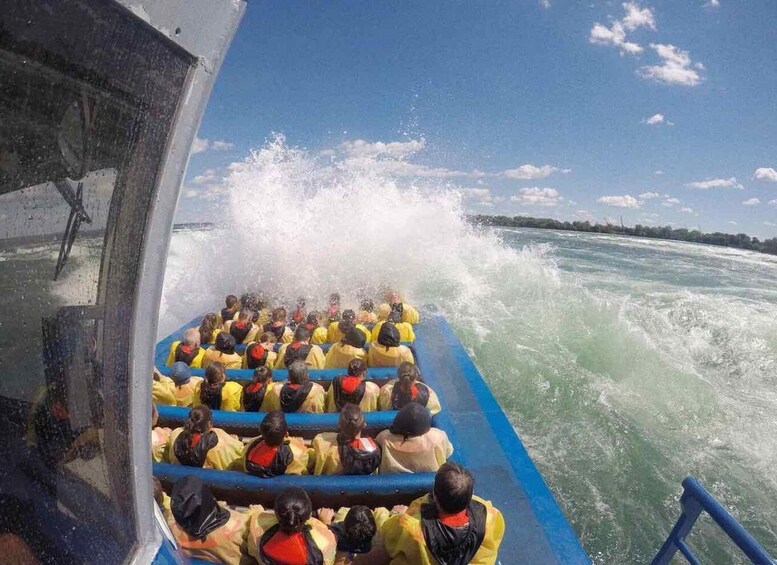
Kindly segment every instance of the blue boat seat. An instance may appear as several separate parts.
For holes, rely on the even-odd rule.
[[[322,476],[307,475],[284,476],[265,479],[237,471],[224,471],[189,467],[165,463],[153,463],[153,473],[165,487],[169,488],[173,483],[187,475],[197,475],[209,486],[218,500],[237,505],[260,504],[271,507],[277,494],[287,487],[293,486],[302,488],[309,494],[315,508],[328,507],[336,508],[362,504],[372,507],[384,506],[390,508],[396,504],[406,504],[432,490],[434,482],[435,473],[401,474],[361,476],[332,475]]]

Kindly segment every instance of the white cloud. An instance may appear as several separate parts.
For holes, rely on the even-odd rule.
[[[777,226],[777,223],[772,222],[768,221],[764,221],[763,224],[764,225],[768,226],[773,227]]]
[[[777,199],[773,199],[768,202],[768,205],[773,206],[777,206]]]
[[[214,150],[219,151],[232,149],[235,147],[234,143],[228,142],[224,140],[216,140],[212,142],[211,148]]]
[[[665,173],[664,171],[660,170],[656,170],[654,173],[654,175],[664,175]]]
[[[661,196],[661,194],[656,192],[647,192],[642,194],[641,195],[640,193],[639,198],[643,200],[649,200],[662,197]]]
[[[556,172],[567,173],[572,171],[569,169],[563,169],[549,165],[545,165],[540,167],[530,164],[525,164],[517,168],[506,170],[501,173],[504,177],[519,180],[535,180],[545,178]]]
[[[739,224],[735,221],[731,220],[726,223],[734,226],[736,226]]]
[[[677,204],[680,204],[681,201],[679,199],[672,197],[670,197],[665,200],[660,204],[664,207],[672,207]]]
[[[760,205],[761,203],[760,199],[756,197],[754,197],[746,200],[742,201],[742,205],[747,206],[753,206]]]
[[[219,181],[220,179],[215,169],[207,169],[200,175],[196,176],[191,180],[195,184],[202,184],[213,183]]]
[[[661,124],[665,122],[665,116],[659,113],[658,113],[648,118],[643,119],[643,123],[650,125],[657,125]]]
[[[688,52],[680,49],[670,44],[655,44],[651,43],[650,46],[661,59],[661,65],[650,65],[641,67],[637,72],[640,77],[661,83],[671,85],[695,86],[701,83],[703,79],[698,71],[705,68],[701,63],[693,64]]]
[[[545,207],[556,207],[563,199],[555,188],[545,188],[533,187],[520,189],[520,195],[511,196],[510,201],[525,205],[533,205]]]
[[[687,188],[703,190],[706,190],[718,188],[728,188],[743,189],[744,187],[739,183],[737,181],[736,177],[731,177],[727,179],[719,178],[702,181],[698,181],[685,184]]]
[[[398,159],[409,157],[425,148],[425,139],[413,140],[406,142],[375,142],[373,143],[360,139],[352,141],[347,141],[341,144],[340,148],[345,152],[347,156],[360,158],[365,157],[386,157]]]
[[[551,7],[551,1],[549,0],[540,0],[540,4],[543,8],[547,9]]]
[[[719,0],[709,0],[709,1],[706,5],[706,6],[711,7],[719,7],[720,5]]]
[[[200,137],[195,137],[191,149],[191,153],[194,154],[201,153],[207,150],[209,146],[209,142],[208,139],[198,138]]]
[[[762,167],[756,169],[753,175],[753,179],[761,181],[777,182],[777,172],[774,168],[768,167]]]
[[[637,199],[629,195],[625,195],[621,196],[603,196],[596,201],[611,207],[624,208],[640,208],[642,203]]]
[[[626,41],[626,31],[632,31],[641,27],[645,27],[656,30],[654,15],[650,8],[641,8],[636,2],[626,2],[621,5],[626,13],[623,19],[614,21],[609,27],[596,22],[589,33],[589,42],[593,44],[617,47],[622,55],[627,53],[635,55],[642,53],[644,49],[637,43]]]
[[[622,5],[626,12],[626,16],[622,20],[623,26],[628,30],[634,30],[640,27],[647,27],[653,30],[656,30],[654,15],[650,8],[640,8],[639,5],[634,2],[625,2]]]
[[[200,194],[199,191],[190,189],[191,190],[185,190],[184,195],[185,198],[195,198]]]
[[[680,212],[685,213],[693,213],[693,209],[689,207],[682,207],[681,209],[680,207]]]

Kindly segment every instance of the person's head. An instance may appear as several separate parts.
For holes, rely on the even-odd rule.
[[[366,299],[361,301],[360,309],[367,312],[372,312],[374,309],[374,302],[370,299]]]
[[[387,321],[388,317],[391,312],[391,308],[389,304],[383,304],[379,305],[377,312],[377,317],[378,321]]]
[[[433,494],[438,509],[448,514],[454,514],[466,510],[472,498],[474,489],[474,478],[468,470],[457,463],[449,461],[443,464],[436,473]]]
[[[161,483],[157,477],[152,477],[153,490],[153,494],[155,502],[161,507],[163,506],[164,502],[164,492]]]
[[[172,379],[176,386],[180,386],[190,383],[191,372],[190,367],[186,363],[178,361],[174,363],[170,368],[169,376]]]
[[[306,299],[303,297],[299,297],[297,300],[296,307],[299,309],[304,309],[306,305]]]
[[[406,361],[401,363],[397,369],[397,378],[400,385],[408,386],[420,379],[420,372],[417,367],[417,366],[412,363]]]
[[[286,437],[288,432],[288,428],[284,413],[276,410],[267,413],[261,422],[259,430],[263,440],[268,445],[274,447],[280,446]]]
[[[269,301],[268,297],[265,295],[260,293],[256,299],[256,309],[258,310],[262,310],[266,309]]]
[[[395,291],[392,291],[387,294],[387,297],[390,305],[398,304],[402,302],[401,296],[400,296],[399,292]]]
[[[216,313],[207,313],[203,318],[199,327],[199,330],[201,338],[201,343],[207,343],[210,341],[213,330],[218,326],[218,319]]]
[[[229,511],[219,505],[207,485],[198,477],[194,475],[187,475],[177,481],[173,486],[171,493],[171,512],[178,526],[192,537],[199,539],[205,539],[208,534],[228,521],[230,516]]]
[[[252,311],[257,310],[257,306],[258,300],[257,296],[253,293],[246,293],[241,296],[240,301],[241,309],[246,309]]]
[[[306,323],[308,324],[312,324],[316,326],[320,326],[322,317],[320,312],[315,311],[308,313]]]
[[[379,331],[377,339],[377,343],[385,347],[398,347],[400,344],[400,334],[393,322],[387,321],[382,324]]]
[[[354,310],[350,309],[347,309],[343,311],[342,316],[342,320],[345,321],[355,322],[356,314]]]
[[[310,519],[312,512],[312,504],[310,498],[303,489],[295,487],[291,487],[283,490],[276,498],[274,506],[279,525],[280,531],[286,534],[296,533],[302,531],[306,523]]]
[[[348,511],[343,522],[343,534],[351,546],[362,546],[370,543],[377,531],[377,526],[372,512],[367,506],[359,505],[355,505]]]
[[[431,415],[428,409],[416,402],[410,402],[401,408],[397,413],[390,429],[391,433],[402,436],[406,439],[412,437],[417,437],[426,434],[431,428]]]
[[[260,366],[255,369],[253,375],[253,383],[259,383],[266,384],[272,380],[272,369],[266,366]]]
[[[238,299],[237,296],[233,295],[228,295],[225,300],[225,304],[227,309],[233,310],[237,307],[238,303]]]
[[[226,379],[225,367],[223,363],[216,361],[209,363],[205,369],[205,380],[208,385],[215,386],[219,385],[225,381]]]
[[[200,405],[191,409],[183,428],[190,433],[194,434],[196,433],[203,434],[210,430],[212,426],[212,414],[210,409],[204,405]]]
[[[364,348],[366,341],[366,337],[364,333],[359,329],[354,326],[350,326],[344,333],[344,338],[343,336],[342,342],[348,345],[358,348]]]
[[[330,306],[339,306],[340,304],[341,298],[339,294],[340,293],[333,293],[330,295],[329,302]]]
[[[286,309],[282,307],[278,307],[273,310],[271,318],[273,322],[285,323],[287,319],[287,314]]]
[[[338,431],[350,440],[356,439],[364,429],[366,424],[363,412],[359,406],[351,403],[347,403],[343,407],[340,412],[338,420]]]
[[[265,332],[261,334],[259,339],[260,343],[265,344],[273,344],[277,342],[277,338],[273,332]],[[269,349],[273,349],[270,346]]]
[[[195,348],[200,346],[200,335],[199,328],[190,328],[185,331],[183,337],[183,343],[188,346]]]
[[[402,315],[399,311],[395,310],[393,310],[388,314],[387,319],[387,321],[393,324],[396,324],[401,322]]]
[[[294,342],[301,342],[305,343],[309,341],[311,337],[312,333],[311,331],[302,325],[301,325],[296,328],[294,336]]]
[[[228,354],[233,354],[236,345],[236,341],[233,336],[226,332],[222,331],[216,336],[215,347],[217,351]]]
[[[338,322],[338,329],[344,336],[350,329],[355,328],[355,322],[352,320],[346,320],[344,319]]]
[[[351,360],[348,364],[347,369],[347,373],[349,376],[360,377],[364,376],[367,371],[367,363],[362,359],[356,358]]]
[[[303,385],[307,383],[309,379],[309,373],[307,364],[304,361],[298,360],[291,363],[288,368],[288,381],[292,384]]]
[[[157,425],[159,416],[158,411],[156,404],[156,403],[152,402],[152,415],[151,422],[152,428],[156,427]]]
[[[251,320],[253,316],[253,311],[245,309],[241,309],[240,313],[239,311],[237,322],[247,322]]]

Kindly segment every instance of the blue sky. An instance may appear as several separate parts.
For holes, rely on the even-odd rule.
[[[284,132],[289,143],[317,151],[332,149],[402,155],[401,175],[433,179],[463,187],[468,211],[602,221],[622,217],[626,223],[667,224],[773,237],[777,231],[777,1],[698,0],[638,2],[574,2],[570,0],[516,0],[509,2],[251,2],[220,73],[195,144],[178,213],[178,221],[209,220],[201,199],[230,163],[240,159],[275,132]]]

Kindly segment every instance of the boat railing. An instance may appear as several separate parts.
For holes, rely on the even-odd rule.
[[[733,516],[693,477],[686,477],[682,483],[684,489],[680,500],[681,514],[675,525],[653,561],[651,565],[668,565],[678,550],[691,565],[698,565],[702,563],[689,546],[686,541],[702,511],[706,512],[731,540],[755,565],[774,565],[775,561],[770,556]]]

